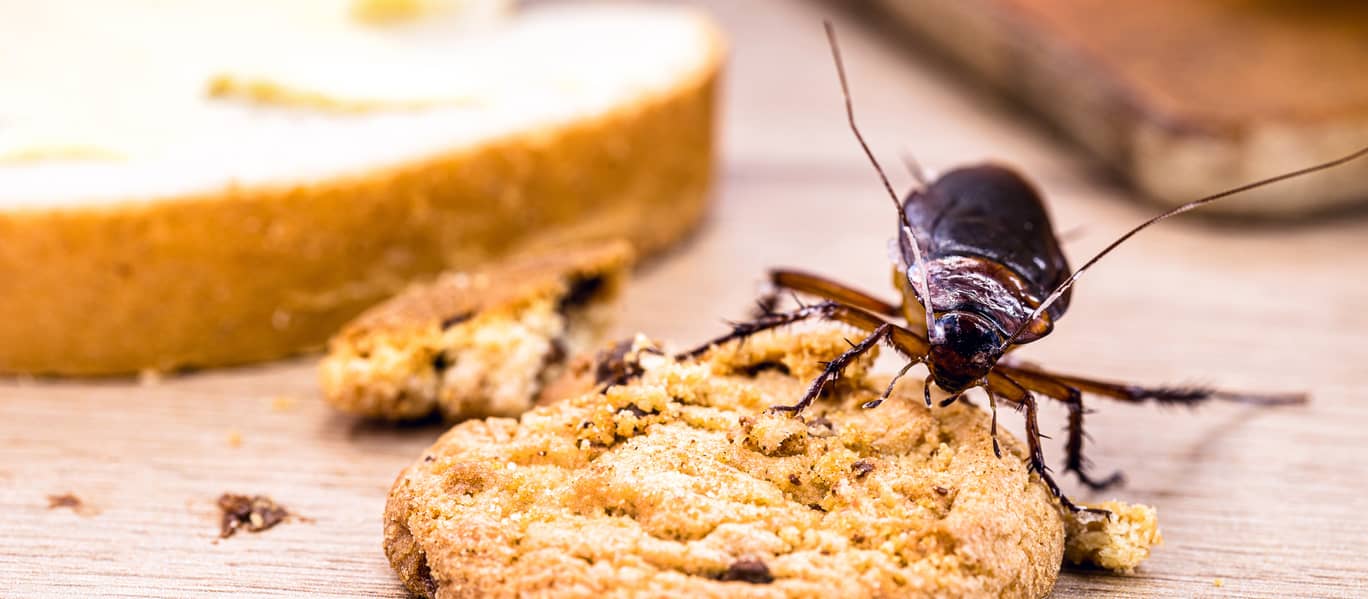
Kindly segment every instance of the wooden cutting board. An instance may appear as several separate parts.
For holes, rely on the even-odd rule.
[[[1368,3],[1359,1],[1291,2],[1279,0],[1116,0],[882,0],[883,6],[922,41],[1026,103],[1154,198],[1174,204],[1349,153],[1368,144]],[[1253,193],[1246,201],[1223,203],[1212,208],[1251,213],[1303,213],[1368,199],[1367,162]]]

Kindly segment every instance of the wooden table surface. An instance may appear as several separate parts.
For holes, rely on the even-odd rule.
[[[1055,596],[1363,596],[1368,590],[1368,340],[1367,215],[1360,213],[1311,223],[1233,224],[1186,219],[1146,232],[1078,285],[1071,311],[1052,336],[1023,351],[1031,360],[1062,370],[1144,382],[1211,382],[1238,388],[1311,391],[1313,401],[1306,407],[1270,410],[1218,404],[1195,410],[1129,406],[1093,401],[1091,456],[1098,470],[1125,469],[1130,484],[1106,495],[1158,506],[1166,542],[1136,574],[1127,576],[1065,571]],[[363,422],[332,412],[319,401],[312,356],[283,363],[170,377],[157,383],[5,381],[0,392],[0,596],[192,596],[210,594],[396,597],[403,595],[380,550],[382,506],[393,477],[444,429],[440,424],[397,428]],[[764,267],[783,264],[825,272],[889,296],[885,245],[893,230],[888,203],[844,125],[837,87],[820,26],[824,4],[714,1],[711,7],[733,36],[716,207],[704,228],[688,244],[646,266],[629,292],[619,332],[643,330],[683,345],[720,331],[719,319],[744,313]],[[1066,249],[1078,261],[1156,209],[1135,200],[1057,136],[865,20],[838,18],[862,123],[899,185],[907,185],[897,155],[908,149],[933,170],[991,158],[1016,164],[1044,190],[1060,230],[1080,229]],[[267,494],[312,520],[217,542],[216,496],[224,492]],[[85,510],[49,509],[48,495],[79,495]],[[1062,410],[1052,406],[1043,426],[1057,431]],[[1062,460],[1058,434],[1047,450],[1054,465]],[[1093,498],[1070,482],[1068,489],[1082,499]]]

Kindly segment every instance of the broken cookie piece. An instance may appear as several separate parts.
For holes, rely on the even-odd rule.
[[[392,420],[420,419],[437,412],[450,419],[517,415],[530,408],[543,387],[558,377],[570,357],[596,343],[608,320],[609,306],[616,300],[632,257],[630,247],[621,241],[516,257],[473,272],[446,274],[430,284],[416,286],[361,315],[330,341],[329,350],[319,369],[325,400],[341,410],[368,417]]]
[[[92,516],[98,514],[99,510],[89,505],[79,497],[71,492],[60,494],[51,494],[47,496],[48,506],[49,510],[68,508],[73,512],[81,516]]]
[[[225,493],[218,498],[217,503],[222,513],[221,518],[219,539],[228,538],[242,528],[250,532],[259,532],[273,527],[291,516],[290,512],[267,497],[259,495],[251,496]]]
[[[821,364],[848,349],[842,327],[816,323],[758,334],[743,343],[718,346],[694,361],[644,354],[638,372],[623,383],[534,408],[518,417],[469,420],[452,428],[399,477],[391,491],[385,515],[385,553],[412,593],[426,597],[601,596],[757,597],[830,596],[1041,597],[1050,591],[1063,560],[1064,526],[1060,506],[1023,463],[1023,444],[1002,433],[1003,458],[994,457],[987,414],[963,402],[943,408],[926,408],[917,385],[904,385],[877,410],[859,408],[882,393],[888,379],[867,376],[874,356],[860,357],[801,418],[764,412],[771,405],[794,403],[822,368]]]
[[[1074,565],[1087,564],[1118,572],[1132,573],[1137,565],[1149,556],[1151,548],[1163,542],[1158,526],[1157,512],[1153,507],[1116,501],[1085,505],[1110,511],[1111,516],[1100,516],[1083,512],[1071,515],[1066,521],[1066,534],[1065,559]]]

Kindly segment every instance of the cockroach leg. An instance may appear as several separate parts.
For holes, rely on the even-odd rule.
[[[804,396],[796,404],[784,406],[772,406],[768,411],[775,412],[788,412],[796,414],[800,413],[809,406],[829,383],[834,382],[851,362],[873,349],[878,343],[891,334],[894,325],[886,323],[881,325],[862,340],[836,358],[827,363],[822,373],[812,382]]]
[[[732,330],[727,333],[694,348],[680,353],[675,356],[679,360],[693,359],[703,355],[716,346],[736,341],[740,341],[764,331],[777,328],[822,315],[823,311],[830,310],[834,303],[826,302],[804,307],[788,312],[772,312],[758,317],[750,321],[732,323]]]
[[[1083,445],[1085,437],[1083,418],[1086,411],[1082,399],[1082,394],[1078,389],[1066,386],[1067,392],[1061,397],[1050,396],[1066,404],[1068,413],[1065,472],[1072,472],[1084,485],[1097,492],[1122,483],[1125,479],[1121,471],[1115,471],[1104,479],[1095,479],[1085,471],[1088,462],[1083,455]]]
[[[931,396],[931,386],[934,381],[934,374],[928,373],[928,374],[923,383],[923,392],[925,404],[927,408],[931,408],[933,404]]]
[[[877,407],[890,397],[894,389],[896,384],[911,368],[920,362],[915,360],[909,362],[899,370],[890,381],[885,390],[878,399],[864,403],[861,407],[864,409],[871,409]]]
[[[926,339],[907,328],[889,323],[879,316],[859,308],[831,301],[825,301],[788,312],[775,313],[746,322],[736,323],[730,332],[692,349],[677,354],[676,359],[684,360],[696,358],[705,354],[715,346],[744,339],[760,332],[815,318],[843,323],[866,332],[872,332],[886,324],[891,326],[887,341],[900,353],[910,360],[923,360],[930,348]]]
[[[1096,479],[1088,475],[1085,470],[1087,462],[1083,455],[1083,445],[1085,437],[1083,422],[1085,411],[1080,390],[1055,376],[1036,370],[1003,368],[1012,372],[1011,379],[1026,388],[1057,400],[1066,405],[1068,412],[1065,471],[1074,473],[1083,484],[1094,490],[1102,490],[1121,483],[1125,479],[1119,470],[1102,479]]]
[[[773,313],[778,303],[779,293],[784,290],[790,290],[854,307],[883,316],[896,316],[900,314],[898,306],[869,294],[828,278],[800,271],[784,269],[771,269],[768,274],[768,287],[757,301],[759,311],[757,317]]]
[[[1083,417],[1085,410],[1082,401],[1082,394],[1075,389],[1071,389],[1071,393],[1065,398],[1058,398],[1066,404],[1068,411],[1068,426],[1066,446],[1066,457],[1065,472],[1073,472],[1080,481],[1094,491],[1104,490],[1122,483],[1125,476],[1119,470],[1102,479],[1095,479],[1085,472],[1087,461],[1083,456],[1083,444],[1085,435],[1083,427]]]
[[[997,395],[986,383],[983,387],[988,396],[991,414],[990,435],[995,456],[1000,459],[1002,456],[997,434],[998,429],[997,424]]]
[[[1084,511],[1101,515],[1110,515],[1110,511],[1094,508],[1086,508],[1076,505],[1066,496],[1062,492],[1050,473],[1045,463],[1040,438],[1041,438],[1038,421],[1038,403],[1032,394],[1028,393],[1024,402],[1026,433],[1030,455],[1030,469],[1035,471],[1053,494],[1058,498],[1064,507],[1075,513]]]
[[[1021,383],[1001,373],[996,376],[989,376],[988,385],[998,385],[994,390],[998,392],[1001,398],[1013,403],[1024,411],[1025,427],[1025,434],[1029,452],[1028,470],[1037,473],[1041,480],[1064,507],[1072,512],[1087,512],[1103,515],[1111,515],[1107,510],[1080,507],[1063,494],[1050,472],[1044,460],[1038,421],[1038,403],[1028,389]]]
[[[1047,378],[1059,384],[1074,388],[1086,393],[1099,395],[1126,402],[1139,403],[1151,401],[1161,404],[1178,405],[1193,405],[1213,399],[1255,405],[1272,406],[1305,404],[1308,397],[1303,393],[1283,393],[1261,394],[1223,391],[1199,386],[1179,387],[1150,387],[1103,381],[1068,375],[1057,374],[1025,366],[998,367],[1020,381],[1026,378]]]
[[[677,354],[676,359],[682,360],[693,359],[705,354],[717,345],[742,340],[763,331],[814,318],[840,322],[870,333],[866,338],[828,364],[799,403],[792,406],[777,406],[774,410],[798,413],[808,406],[826,384],[835,379],[849,362],[872,349],[879,341],[886,341],[907,359],[916,362],[923,361],[929,350],[928,342],[918,334],[904,327],[889,323],[879,316],[860,308],[831,301],[825,301],[788,312],[765,315],[752,321],[733,324],[732,331],[693,349]]]

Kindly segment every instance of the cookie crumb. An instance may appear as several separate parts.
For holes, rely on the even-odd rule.
[[[217,503],[222,513],[219,538],[229,538],[241,528],[252,532],[259,532],[273,527],[291,516],[290,512],[267,497],[262,495],[250,496],[225,493],[218,498]]]
[[[84,503],[80,498],[72,493],[68,492],[63,494],[55,495],[51,494],[47,496],[49,510],[64,508],[69,508],[75,513],[82,516],[90,516],[95,515],[98,511]]]
[[[1111,512],[1111,516],[1101,516],[1084,512],[1066,518],[1066,536],[1065,559],[1074,564],[1091,564],[1112,571],[1127,573],[1133,572],[1136,566],[1149,556],[1152,547],[1162,543],[1162,536],[1159,531],[1156,510],[1149,506],[1111,501],[1098,504],[1085,504],[1085,507],[1100,508]]]
[[[226,435],[226,442],[229,447],[236,448],[241,447],[243,440],[241,432],[236,430],[229,430]]]
[[[757,558],[747,557],[738,559],[731,564],[726,571],[721,575],[720,580],[725,581],[738,581],[756,584],[767,584],[773,582],[774,578],[765,562]]]
[[[855,474],[856,478],[863,478],[875,469],[875,465],[873,461],[868,459],[860,459],[851,464],[851,469]]]
[[[1224,580],[1221,578],[1215,578],[1213,581],[1213,586],[1218,587],[1223,587],[1224,585]]]
[[[297,400],[293,397],[282,395],[277,395],[271,399],[270,406],[273,412],[287,412],[291,410],[295,407]]]

